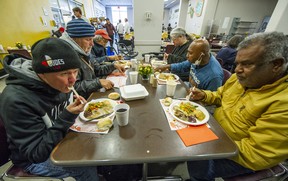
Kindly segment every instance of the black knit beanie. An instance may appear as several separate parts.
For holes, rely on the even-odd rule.
[[[33,70],[37,73],[42,73],[57,72],[72,69],[80,68],[80,61],[81,61],[78,55],[71,45],[70,45],[65,41],[61,39],[55,38],[47,38],[40,40],[33,45],[31,50],[32,54],[32,66]]]

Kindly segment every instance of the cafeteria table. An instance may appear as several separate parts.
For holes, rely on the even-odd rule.
[[[195,160],[201,160],[227,158],[236,155],[238,151],[237,147],[234,142],[230,139],[211,114],[208,122],[213,132],[217,135],[219,139],[186,147],[178,135],[176,131],[171,131],[166,117],[159,100],[166,97],[166,85],[157,85],[157,87],[152,87],[148,80],[142,80],[139,75],[138,80],[148,91],[149,95],[143,99],[139,100],[127,101],[130,106],[129,125],[120,128],[114,120],[114,125],[110,130],[108,134],[103,134],[81,133],[70,131],[66,136],[54,149],[50,157],[52,161],[55,165],[68,166],[94,166],[132,164],[143,163],[143,180],[147,180],[147,164],[161,162],[173,162]],[[185,84],[181,81],[177,86],[174,98],[181,98],[185,97],[187,93]],[[106,98],[109,93],[113,92],[113,90],[103,92],[98,92],[92,93],[88,100],[100,98]],[[130,84],[128,77],[127,84]]]

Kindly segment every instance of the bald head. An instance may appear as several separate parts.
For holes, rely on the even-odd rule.
[[[193,50],[199,52],[204,52],[202,53],[207,54],[209,53],[210,47],[209,42],[205,39],[197,39],[193,41],[190,46],[193,46]]]
[[[195,39],[190,45],[188,49],[187,58],[191,63],[195,63],[197,60],[201,60],[201,64],[207,64],[209,61],[210,56],[209,53],[210,48],[209,43],[207,40],[203,39]]]

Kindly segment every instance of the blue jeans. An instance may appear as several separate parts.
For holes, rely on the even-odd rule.
[[[254,171],[250,169],[246,168],[231,160],[227,159],[218,159],[214,160],[193,161],[191,161],[187,162],[188,170],[190,176],[192,181],[209,181],[213,180],[218,177],[226,178],[238,175],[249,173],[253,173]]]
[[[97,173],[97,167],[64,167],[53,165],[50,160],[49,158],[47,161],[41,163],[33,164],[32,164],[25,168],[25,171],[29,172],[35,175],[52,177],[57,178],[61,178],[72,177],[78,181],[99,181],[99,179]]]

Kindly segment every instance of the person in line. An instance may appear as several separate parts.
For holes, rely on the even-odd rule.
[[[123,40],[124,38],[124,28],[123,24],[122,24],[120,19],[119,18],[119,23],[117,25],[117,32],[119,37],[119,41]]]
[[[61,38],[69,43],[76,51],[81,60],[81,67],[75,84],[75,88],[79,94],[83,96],[84,98],[88,98],[92,92],[95,92],[102,88],[109,89],[113,88],[113,83],[109,80],[103,79],[99,79],[99,77],[106,76],[111,73],[116,69],[122,73],[125,70],[124,67],[117,63],[116,62],[108,65],[100,65],[91,55],[91,50],[94,44],[93,39],[95,35],[95,31],[93,26],[81,19],[75,19],[67,23],[66,32],[64,32]]]
[[[130,25],[127,18],[125,18],[124,21],[125,21],[124,28],[124,34],[127,34],[125,35],[130,34]]]
[[[197,39],[192,42],[189,46],[187,56],[187,60],[179,63],[169,64],[156,68],[155,71],[160,71],[171,70],[171,72],[177,74],[177,72],[186,72],[190,70],[190,75],[189,79],[190,87],[197,87],[201,89],[210,90],[214,91],[222,85],[223,77],[223,71],[221,66],[215,58],[210,52],[210,47],[208,41],[204,39]]]
[[[110,41],[110,46],[113,47],[114,41],[114,32],[116,35],[116,30],[113,24],[112,25],[109,19],[110,18],[106,18],[106,23],[104,27],[105,27],[108,34],[110,38],[109,43]]]
[[[195,101],[201,101],[207,104],[212,104],[217,105],[214,114],[215,118],[226,132],[236,144],[239,150],[237,155],[229,159],[223,159],[200,161],[191,161],[187,163],[190,176],[193,181],[198,180],[211,180],[217,177],[227,178],[264,169],[270,168],[287,159],[288,157],[288,139],[287,134],[288,126],[287,122],[288,118],[288,109],[286,105],[288,104],[288,80],[287,70],[288,66],[288,39],[282,32],[269,32],[265,33],[258,33],[251,35],[243,40],[238,46],[238,52],[236,58],[236,65],[235,72],[226,83],[215,92],[208,91],[197,89],[193,91],[192,99]]]
[[[68,88],[74,85],[80,64],[80,60],[77,54],[69,44],[62,40],[57,38],[46,38],[35,43],[32,47],[33,61],[22,58],[16,58],[15,55],[9,55],[5,57],[4,62],[5,70],[10,74],[6,81],[7,85],[0,96],[0,116],[6,129],[9,146],[11,153],[10,158],[15,166],[22,167],[25,171],[35,175],[59,178],[74,177],[77,181],[98,180],[97,167],[63,167],[54,165],[49,158],[52,151],[59,142],[63,139],[74,122],[79,113],[83,111],[86,101],[83,97],[77,97],[73,103],[72,91]]]
[[[89,19],[88,19],[84,16],[82,15],[82,11],[80,7],[75,7],[71,10],[73,10],[74,16],[75,18],[82,19],[88,23],[90,23]],[[73,17],[72,19],[74,19]]]
[[[172,28],[170,22],[167,27],[168,37],[169,40],[171,40],[170,34],[172,30]]]
[[[104,29],[100,29],[95,32],[95,36],[93,42],[94,40],[94,45],[92,48],[91,53],[99,63],[108,62],[116,61],[118,60],[122,60],[123,58],[123,56],[119,55],[120,56],[116,55],[107,56],[106,45],[107,44],[109,40],[111,40],[107,33]]]
[[[227,70],[231,72],[234,72],[235,66],[235,60],[237,52],[236,47],[237,49],[238,44],[242,41],[243,41],[244,37],[241,35],[235,35],[229,39],[226,46],[220,49],[216,56],[216,59],[220,59],[224,62],[222,62],[222,67]]]

